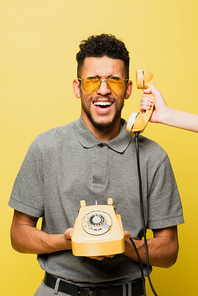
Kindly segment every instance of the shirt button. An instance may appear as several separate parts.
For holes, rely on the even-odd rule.
[[[99,143],[99,147],[103,148],[103,147],[107,145],[103,143],[101,143],[100,145]]]

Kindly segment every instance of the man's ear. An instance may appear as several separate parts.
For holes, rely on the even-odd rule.
[[[131,80],[130,79],[127,83],[126,89],[125,92],[125,99],[128,99],[130,96],[132,92],[133,84]]]
[[[80,81],[78,79],[74,79],[73,82],[73,90],[76,97],[79,98],[81,97],[80,90]]]

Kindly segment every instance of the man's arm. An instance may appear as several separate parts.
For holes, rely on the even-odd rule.
[[[22,253],[41,254],[50,253],[65,250],[71,249],[71,243],[70,239],[67,239],[67,235],[61,234],[48,234],[36,228],[36,223],[37,225],[38,218],[30,216],[26,214],[19,212],[15,210],[12,224],[11,229],[11,243],[13,248],[17,251]],[[67,232],[69,235],[69,228]]]
[[[153,230],[154,238],[147,240],[149,259],[149,263],[151,266],[155,266],[167,268],[174,264],[176,262],[179,246],[178,241],[177,230],[177,226],[173,226],[165,229]],[[126,246],[126,250],[123,254],[133,260],[138,261],[138,259],[135,251],[130,240],[126,238],[130,238],[130,233],[125,231]],[[144,242],[143,240],[133,240],[136,246],[143,264],[146,264],[146,254]]]

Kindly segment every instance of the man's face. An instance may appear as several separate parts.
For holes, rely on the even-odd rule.
[[[83,89],[82,82],[76,81],[76,89],[80,92],[76,96],[81,98],[82,107],[81,111],[81,115],[83,119],[87,125],[91,125],[100,130],[102,130],[113,127],[113,126],[116,121],[120,121],[121,115],[121,111],[123,107],[124,103],[124,98],[128,98],[131,94],[132,82],[126,82],[124,89],[118,93],[113,93],[108,89],[106,81],[101,82],[100,88],[96,91],[92,93],[88,93]],[[85,60],[80,73],[80,78],[84,78],[90,76],[96,76],[100,78],[100,80],[107,79],[111,76],[118,76],[126,79],[126,72],[123,61],[118,59],[113,59],[106,56],[100,58],[94,57],[87,57]]]

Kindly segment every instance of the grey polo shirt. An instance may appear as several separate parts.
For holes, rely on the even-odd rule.
[[[36,217],[43,217],[42,230],[48,233],[56,234],[63,233],[69,227],[73,227],[80,205],[80,200],[85,200],[87,205],[100,204],[106,204],[109,197],[113,198],[118,213],[122,218],[123,228],[131,233],[132,238],[142,239],[142,225],[140,213],[139,190],[134,138],[126,130],[126,122],[122,120],[124,126],[117,137],[109,142],[103,143],[89,131],[81,118],[67,125],[55,128],[38,136],[30,146],[14,184],[9,205],[17,210]],[[140,135],[139,139],[141,168],[145,217],[148,228],[155,229],[164,228],[183,223],[182,207],[176,183],[169,159],[165,151],[156,143]],[[39,255],[38,259],[42,268],[52,274],[76,282],[88,282],[92,283],[116,280],[130,280],[141,277],[139,264],[121,254],[99,261],[83,257],[73,257],[71,250],[49,254]]]

